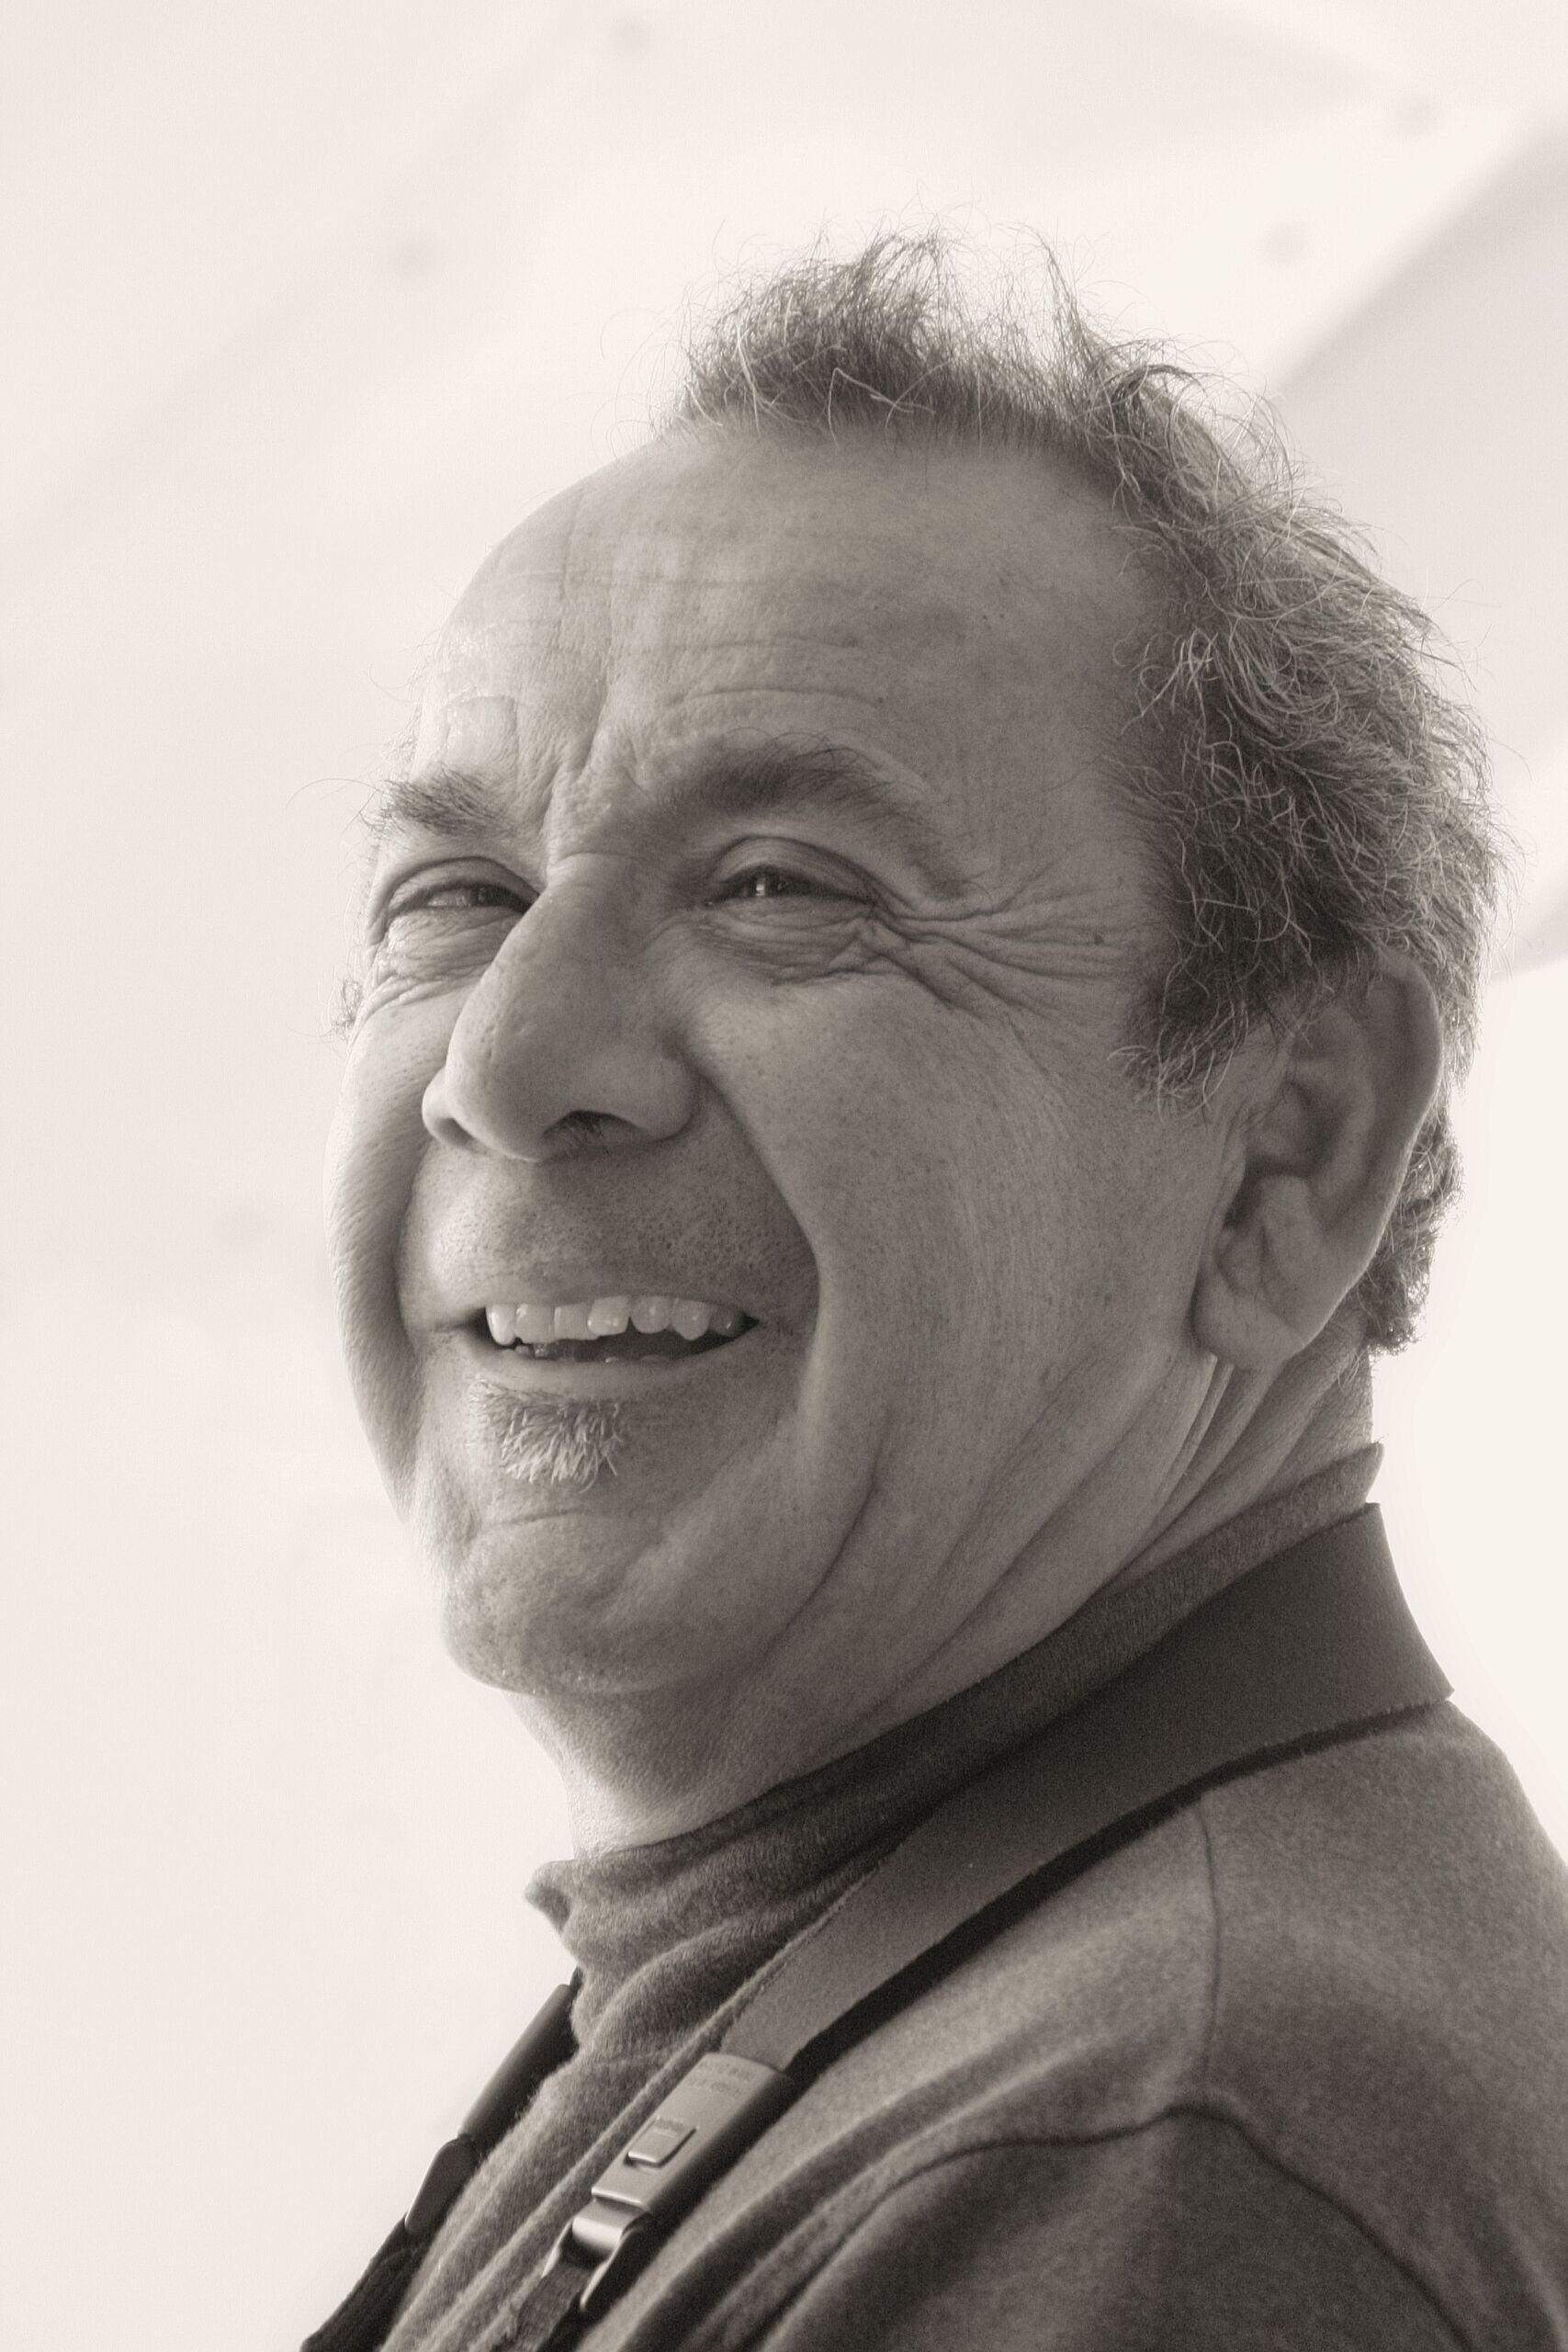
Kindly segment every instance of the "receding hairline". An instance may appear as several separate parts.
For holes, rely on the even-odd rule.
[[[660,425],[647,440],[540,501],[505,533],[477,570],[454,607],[454,620],[473,590],[505,569],[526,537],[554,529],[565,533],[604,494],[660,468],[697,476],[705,458],[730,455],[738,467],[776,459],[781,469],[821,476],[840,466],[907,482],[910,468],[953,469],[955,481],[964,473],[995,474],[1008,469],[1016,483],[1059,497],[1086,518],[1115,559],[1113,573],[1135,572],[1152,598],[1158,589],[1135,537],[1119,526],[1108,490],[1070,450],[1037,447],[1021,434],[984,441],[913,422],[886,435],[854,420],[829,439],[789,417],[766,416],[754,430],[746,419],[727,416],[715,419],[675,417]]]
[[[1104,487],[1066,452],[1046,457],[1021,443],[941,442],[917,429],[887,439],[851,425],[829,444],[770,420],[754,435],[739,421],[722,419],[663,432],[541,502],[505,535],[466,587],[441,635],[464,623],[470,597],[503,580],[511,564],[522,578],[529,572],[528,536],[552,525],[570,531],[592,497],[652,469],[732,452],[738,465],[757,458],[820,476],[837,464],[851,464],[897,486],[908,481],[908,469],[936,464],[948,471],[962,512],[964,481],[972,466],[998,479],[1006,466],[1008,518],[1032,495],[1035,518],[1020,536],[998,543],[978,531],[968,540],[973,555],[929,574],[931,604],[957,605],[979,590],[987,599],[1032,605],[1045,623],[1049,601],[1084,626],[1066,689],[1091,740],[1116,763],[1137,717],[1134,678],[1144,650],[1163,626],[1163,591],[1133,535],[1119,526]],[[1007,648],[1022,678],[1031,675],[1025,646]],[[908,502],[896,489],[888,508],[896,524]],[[650,542],[659,537],[656,515],[647,525]],[[905,569],[897,582],[908,594],[910,574]],[[1054,540],[1061,563],[1055,571],[1049,560]],[[1060,528],[1064,514],[1070,519],[1066,548]],[[911,597],[910,626],[921,620]]]

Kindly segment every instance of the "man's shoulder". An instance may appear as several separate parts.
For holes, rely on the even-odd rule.
[[[1444,2211],[1476,2212],[1478,2200],[1568,2222],[1568,1876],[1502,1754],[1456,1709],[1449,1705],[1356,1740],[1337,1744],[1208,1792],[1196,1806],[1211,1888],[1213,1974],[1201,2074],[1205,2093],[1286,2166],[1336,2185],[1358,2206],[1401,2196],[1440,2231]]]
[[[1361,2342],[1558,2344],[1568,2303],[1568,1880],[1499,1755],[1463,1719],[1447,1710],[1213,1786],[1021,1909],[841,2053],[708,2196],[701,2237],[686,2241],[716,2295],[714,2343],[762,2340],[761,2316],[795,2315],[779,2344],[866,2342],[869,2312],[901,2342],[951,2341],[983,2316],[988,2341],[1033,2343],[1042,2296],[1062,2327],[1077,2312],[1087,2341],[1135,2341],[1190,2312],[1220,2309],[1240,2341],[1341,2340]]]
[[[1339,1999],[1356,1996],[1380,2015],[1419,2030],[1445,2030],[1485,2039],[1499,2030],[1499,1999],[1517,1993],[1521,2016],[1544,2007],[1559,2017],[1568,1997],[1568,1870],[1545,1834],[1505,1756],[1456,1706],[1450,1702],[1279,1761],[1207,1791],[1196,1803],[1217,1930],[1220,2007],[1228,1985],[1268,2010],[1276,1985],[1292,2013],[1314,1988],[1332,1984]],[[1492,1975],[1489,1992],[1475,1981],[1481,1970]]]
[[[1179,2046],[1182,2069],[1243,2068],[1255,2037],[1272,2052],[1301,2039],[1341,2046],[1358,2022],[1370,2032],[1501,2049],[1526,2029],[1568,2026],[1568,1870],[1536,1819],[1511,1768],[1493,1743],[1451,1705],[1281,1759],[1210,1788],[1026,1910],[964,1965],[971,1993],[990,1974],[1000,2000],[963,2005],[982,2040],[1007,2037],[1016,1997],[1020,2022],[1043,2004],[1087,2030],[1095,2019],[1115,2039],[1136,2019],[1150,2019],[1161,2048]]]
[[[1568,1876],[1497,1749],[1451,1707],[1292,1758],[1209,1790],[1033,1905],[922,1996],[863,2054],[897,2109],[899,2079],[912,2092],[925,2155],[1032,2143],[1066,2156],[1187,2120],[1225,2132],[1273,2177],[1297,2185],[1428,2279],[1452,2308],[1483,2311],[1505,2278],[1560,2260],[1568,2234]]]
[[[1494,2111],[1525,2115],[1568,2083],[1568,1875],[1499,1750],[1451,1705],[1286,1758],[1210,1789],[1029,1908],[931,1996],[929,2019],[979,2061],[1004,2053],[1043,2091],[1094,2082],[1111,2105],[1212,2097],[1247,2105],[1281,2126],[1302,2111],[1476,2103]],[[1560,2100],[1555,2123],[1568,2134],[1568,2100]]]

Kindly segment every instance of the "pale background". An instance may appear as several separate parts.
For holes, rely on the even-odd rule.
[[[3,243],[5,1072],[10,1092],[4,1321],[11,1558],[1,1713],[7,1747],[3,2340],[16,2346],[249,2352],[294,2345],[344,2290],[559,1965],[519,1890],[563,1833],[553,1787],[503,1706],[448,1667],[355,1424],[328,1316],[317,1176],[339,1059],[322,1035],[343,932],[351,816],[434,628],[486,547],[540,496],[633,443],[649,371],[682,291],[731,264],[942,209],[983,238],[1022,221],[1055,233],[1090,300],[1131,328],[1171,331],[1269,394],[1465,653],[1531,865],[1465,1114],[1471,1192],[1443,1257],[1426,1343],[1382,1377],[1383,1499],[1414,1602],[1472,1712],[1506,1745],[1555,1838],[1568,1847],[1562,1509],[1568,877],[1564,413],[1568,67],[1555,0],[1145,0],[576,1],[288,0],[21,4],[6,44]]]

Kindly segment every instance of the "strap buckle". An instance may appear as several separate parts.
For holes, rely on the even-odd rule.
[[[574,2305],[580,2315],[588,2316],[597,2308],[598,2290],[620,2258],[630,2238],[649,2226],[649,2213],[611,2207],[593,2198],[569,2222],[556,2241],[538,2276],[542,2281],[569,2259],[587,2273]]]
[[[720,2051],[708,2052],[681,2080],[593,2184],[589,2201],[566,2224],[546,2261],[541,2278],[570,2259],[588,2273],[575,2306],[584,2316],[600,2306],[602,2287],[613,2269],[630,2267],[655,2233],[680,2219],[716,2176],[749,2145],[795,2095],[796,2086],[786,2074],[758,2061]]]

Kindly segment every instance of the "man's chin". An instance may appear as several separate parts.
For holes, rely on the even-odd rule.
[[[454,1662],[479,1680],[518,1693],[632,1694],[694,1685],[737,1670],[785,1628],[807,1583],[842,1539],[824,1478],[802,1476],[801,1463],[819,1453],[770,1380],[728,1406],[723,1382],[704,1378],[705,1411],[677,1398],[699,1381],[679,1374],[668,1392],[588,1395],[561,1385],[476,1379],[430,1401],[445,1408],[426,1418],[409,1519],[411,1535],[438,1593],[444,1638]]]
[[[476,1679],[525,1698],[630,1696],[690,1681],[701,1654],[702,1598],[734,1586],[714,1556],[713,1531],[686,1524],[690,1514],[668,1504],[640,1511],[625,1489],[608,1508],[602,1488],[615,1482],[608,1468],[588,1476],[594,1433],[529,1432],[530,1470],[497,1506],[454,1541],[449,1521],[442,1541],[416,1541],[434,1569],[442,1638],[455,1664]]]

